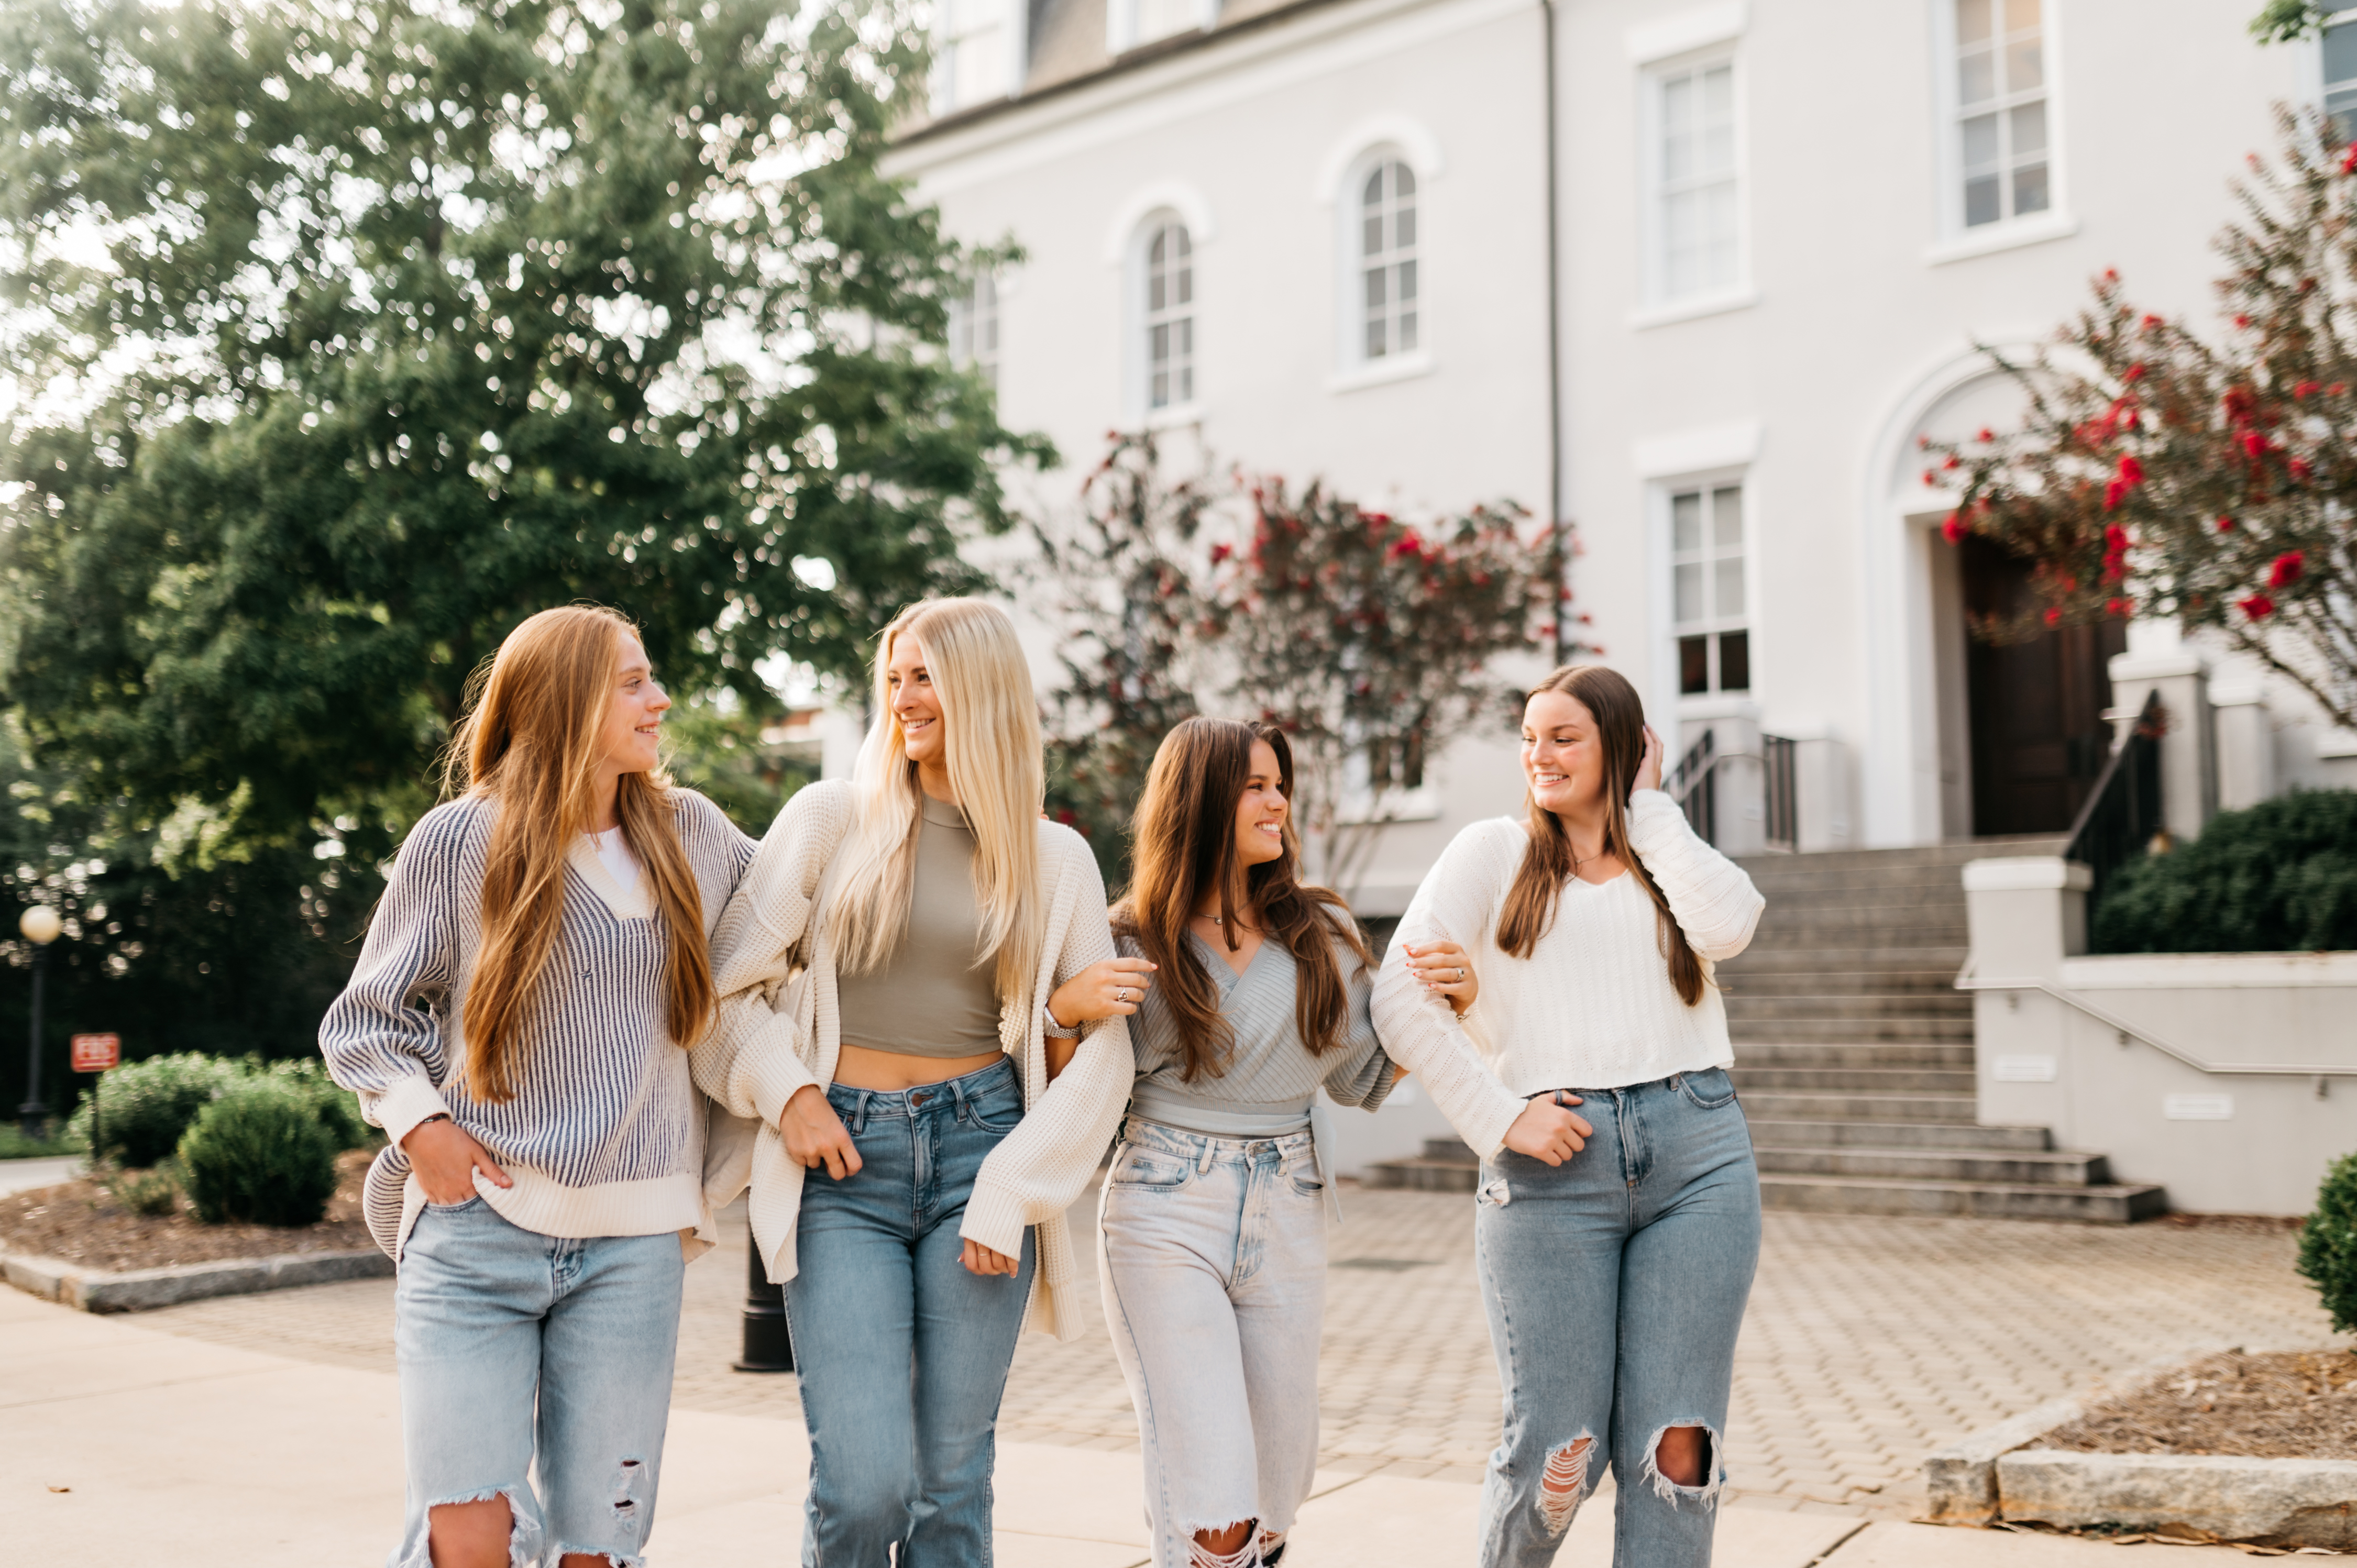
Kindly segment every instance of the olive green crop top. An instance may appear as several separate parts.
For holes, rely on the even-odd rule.
[[[902,939],[887,960],[866,973],[838,977],[842,1042],[891,1053],[942,1058],[965,1058],[1001,1049],[999,1002],[995,990],[996,957],[976,954],[981,920],[972,884],[975,840],[959,808],[922,795],[910,910]]]

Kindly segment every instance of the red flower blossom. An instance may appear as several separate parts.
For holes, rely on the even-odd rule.
[[[2105,485],[2104,504],[2106,510],[2116,509],[2126,496],[2129,487],[2123,479],[2114,478]]]
[[[2304,551],[2293,550],[2281,554],[2272,563],[2267,585],[2273,589],[2281,589],[2298,582],[2304,573]]]
[[[2346,174],[2357,171],[2357,143],[2352,143],[2344,155],[2341,164],[2341,172]]]
[[[1360,514],[1362,521],[1372,527],[1386,527],[1393,521],[1389,514],[1380,512],[1363,511]]]
[[[1943,470],[1953,470],[1960,467],[1960,460],[1956,456],[1950,454],[1942,465]]]
[[[2303,380],[2296,383],[2293,393],[2296,400],[2305,400],[2322,390],[2321,383],[2312,380]]]
[[[2337,397],[2345,394],[2347,391],[2347,384],[2343,382],[2334,382],[2327,390],[2330,394]]]
[[[1922,472],[1921,478],[1922,484],[1927,487],[1936,487],[1938,481],[1936,474],[1933,470],[1927,468]]]
[[[2266,439],[2256,432],[2245,433],[2242,439],[2242,445],[2247,456],[2255,460],[2264,457],[2266,449]]]
[[[2251,317],[2245,314],[2238,314],[2233,318],[2234,325],[2238,328],[2247,329],[2251,325]]]
[[[2119,597],[2114,597],[2106,601],[2106,611],[2109,615],[2121,618],[2126,618],[2131,616],[2133,609],[2131,601]]]
[[[1232,546],[1225,542],[1214,543],[1210,552],[1210,560],[1214,564],[1222,564],[1231,558],[1233,553]]]
[[[2295,456],[2288,459],[2287,468],[2294,478],[2304,481],[2312,476],[2312,467],[2303,458]]]
[[[2164,325],[2163,318],[2154,314],[2147,314],[2141,317],[2140,326],[2141,329],[2147,332],[2155,331]]]
[[[1966,532],[1959,513],[1952,511],[1944,521],[1942,526],[1943,536],[1947,542],[1953,545],[1959,543]]]
[[[1994,432],[1989,427],[1983,427],[1978,431],[1976,438],[1980,443],[1986,444],[1993,443],[1995,439]]]
[[[2273,600],[2266,593],[2255,593],[2237,601],[2238,606],[2249,619],[2255,622],[2262,620],[2273,613],[2276,607]]]
[[[2106,552],[2116,553],[2126,552],[2130,546],[2130,538],[2126,529],[2119,524],[2107,525],[2105,532]]]
[[[2143,379],[2147,372],[2147,365],[2140,361],[2130,365],[2122,377],[2124,381],[2131,384]],[[2159,317],[2147,316],[2145,319],[2145,324],[2147,329],[2158,325]]]
[[[2125,484],[2132,487],[2141,483],[2145,476],[2140,461],[2134,455],[2123,455],[2118,467],[2118,478]]]
[[[2231,516],[2222,515],[2216,521],[2216,531],[2222,533],[2233,532],[2236,526],[2234,519]]]
[[[2044,613],[2044,619],[2046,624],[2050,627],[2059,625],[2061,621],[2062,613],[2060,607],[2050,607]]]

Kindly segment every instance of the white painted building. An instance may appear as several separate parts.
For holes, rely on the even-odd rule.
[[[2257,0],[947,0],[931,119],[906,133],[895,161],[963,239],[1018,242],[1027,260],[987,284],[957,324],[958,349],[992,367],[1008,425],[1049,433],[1070,463],[1037,496],[1066,505],[1112,426],[1180,430],[1219,457],[1415,511],[1510,496],[1545,515],[1552,486],[1585,547],[1572,583],[1594,639],[1690,744],[1716,725],[1721,750],[1754,751],[1760,732],[1795,741],[1798,848],[1895,845],[2062,828],[2103,761],[2107,712],[2157,682],[2197,717],[2172,737],[2186,781],[2169,814],[2249,802],[2292,782],[2357,784],[2357,737],[2328,732],[2287,688],[2138,626],[2124,651],[2094,631],[1993,651],[1964,635],[1964,603],[2019,591],[2002,558],[1940,542],[1946,498],[1924,483],[1915,439],[2006,420],[2012,397],[1973,345],[2036,342],[2084,302],[2091,275],[2116,266],[2145,307],[2210,322],[2216,233],[2244,153],[2273,146],[2272,104],[2324,101],[2330,75],[2357,79],[2357,25],[2318,46],[2260,47],[2244,31]],[[1510,735],[1460,745],[1435,767],[1438,817],[1394,829],[1361,898],[1364,913],[1393,913],[1455,829],[1519,800]],[[1722,842],[1757,842],[1757,819],[1728,821]],[[1758,811],[1758,790],[1734,789],[1728,817]]]

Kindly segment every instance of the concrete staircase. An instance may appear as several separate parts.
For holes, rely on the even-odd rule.
[[[2059,839],[1754,858],[1744,863],[1769,903],[1751,947],[1720,971],[1737,1058],[1734,1077],[1750,1123],[1766,1208],[1822,1212],[1964,1216],[2124,1223],[2166,1211],[2160,1187],[2115,1183],[2104,1155],[2055,1149],[2046,1128],[1976,1125],[1973,1005],[1952,983],[1968,953],[1961,865],[1993,853],[2059,853]],[[1369,1185],[1470,1192],[1479,1168],[1460,1141],[1431,1140],[1421,1157],[1374,1166]]]

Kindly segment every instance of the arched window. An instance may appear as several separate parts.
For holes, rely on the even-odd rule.
[[[1405,162],[1385,158],[1368,172],[1360,188],[1359,232],[1360,355],[1368,362],[1416,351],[1419,340],[1416,185],[1415,174]]]
[[[1193,284],[1190,239],[1185,224],[1167,219],[1157,223],[1148,235],[1144,253],[1144,357],[1146,408],[1150,412],[1193,403],[1194,397]]]

